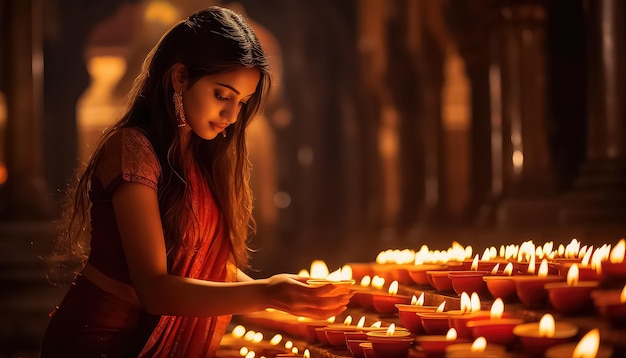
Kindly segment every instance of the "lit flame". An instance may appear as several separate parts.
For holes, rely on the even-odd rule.
[[[547,277],[548,275],[548,264],[546,259],[543,259],[539,267],[538,273],[538,277]]]
[[[251,341],[254,343],[260,343],[263,339],[263,333],[261,332],[256,332],[253,337]]]
[[[309,358],[311,357],[310,352],[308,349],[305,349],[303,356],[305,358]]]
[[[363,276],[360,282],[360,286],[365,287],[371,286],[370,285],[372,280],[370,276],[368,275],[364,275],[366,276]]]
[[[623,237],[611,251],[610,253],[609,260],[610,262],[616,264],[621,263],[624,261],[624,257],[626,253],[626,241]]]
[[[446,301],[444,301],[437,307],[436,312],[444,312]]]
[[[472,263],[471,266],[471,271],[477,271],[478,269],[478,262],[479,258],[478,253],[474,258]]]
[[[248,341],[252,341],[253,340],[256,333],[255,331],[251,330],[249,332],[248,330],[244,336],[244,340]]]
[[[620,297],[620,303],[626,303],[626,284],[621,292]]]
[[[599,328],[594,328],[583,336],[583,337],[575,347],[572,356],[574,358],[596,358],[599,349],[600,339]]]
[[[270,344],[273,345],[277,345],[281,342],[283,338],[281,334],[277,334],[270,340]]]
[[[392,336],[394,334],[395,330],[395,324],[393,323],[392,322],[386,331],[386,335],[388,336]]]
[[[530,257],[527,273],[528,271],[528,274],[534,275],[536,267],[536,262],[534,254]]]
[[[567,275],[567,285],[570,286],[574,286],[578,285],[579,279],[579,271],[578,266],[577,264],[573,264],[569,269]]]
[[[391,295],[396,295],[398,292],[399,284],[398,286],[398,281],[393,281],[390,285],[388,289],[388,293]]]
[[[503,316],[504,310],[504,304],[502,299],[500,298],[496,298],[498,299],[495,299],[490,310],[490,318],[493,319],[499,319]]]
[[[292,341],[288,340],[287,342],[286,340],[284,347],[289,350],[292,348],[293,348],[294,345]]]
[[[242,356],[244,356],[248,354],[249,353],[249,349],[248,348],[244,346],[245,347],[241,347],[239,353]]]
[[[452,341],[457,339],[457,332],[455,328],[450,328],[447,333],[446,336],[446,341]]]
[[[256,357],[256,353],[253,351],[249,351],[246,355],[245,353],[245,358],[254,358]]]
[[[382,324],[382,322],[380,321],[378,321],[374,323],[369,327],[374,328],[380,328]]]
[[[293,348],[292,346],[291,352],[294,354],[298,354],[299,350],[298,348],[294,346]]]
[[[351,325],[352,321],[352,318],[349,314],[344,320],[344,324],[347,325]]]
[[[231,335],[235,338],[239,338],[243,337],[246,331],[246,329],[245,327],[241,325],[238,325],[234,327],[231,333]]]
[[[460,300],[460,309],[461,313],[467,313],[471,312],[472,307],[471,302],[469,295],[465,292],[462,292]]]
[[[379,276],[375,275],[372,279],[371,286],[377,289],[382,289],[383,285],[384,287],[385,279]]]
[[[365,321],[365,316],[362,316],[358,322],[356,326],[359,328],[360,328],[364,327]]]
[[[555,322],[554,318],[551,314],[547,313],[542,316],[542,317],[539,323],[539,335],[542,337],[553,337],[555,333]]]
[[[487,342],[485,338],[486,337],[479,337],[472,343],[471,347],[471,351],[474,352],[483,352],[486,350]]]
[[[477,312],[481,310],[481,303],[478,294],[475,292],[473,292],[470,299],[471,303],[471,312]]]
[[[513,269],[513,265],[510,261],[505,267],[503,271],[504,274],[509,276],[512,275]]]
[[[325,279],[329,276],[329,271],[326,263],[322,260],[314,260],[311,264],[310,273],[310,277],[314,279]]]
[[[344,265],[341,269],[341,280],[352,280],[353,276],[353,274],[352,269],[350,265]]]
[[[497,273],[499,269],[499,265],[501,264],[497,263],[493,268],[491,271],[492,274],[497,274]]]
[[[336,318],[336,316],[332,316],[330,317],[326,320],[330,323],[334,323]]]
[[[310,277],[310,276],[309,272],[305,269],[301,269],[298,273],[297,275],[303,277],[308,277],[306,278]]]
[[[411,301],[411,305],[422,306],[424,305],[425,299],[423,291],[418,299],[414,294],[412,297]]]

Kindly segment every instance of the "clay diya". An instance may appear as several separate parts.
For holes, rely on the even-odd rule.
[[[401,331],[395,331],[395,324],[391,324],[385,332],[379,331],[367,332],[367,338],[372,345],[376,357],[403,358],[407,357],[408,352],[414,342],[414,338],[411,333],[405,330]]]
[[[564,281],[565,279],[558,275],[548,275],[548,267],[547,260],[543,259],[539,268],[538,275],[519,275],[510,277],[514,280],[516,287],[516,293],[521,302],[527,307],[533,309],[543,308],[548,303],[548,293],[544,285],[548,283]]]
[[[591,292],[599,287],[599,281],[579,281],[579,272],[577,264],[573,264],[568,271],[566,282],[555,282],[546,284],[544,288],[548,291],[549,300],[553,308],[558,312],[565,315],[582,314],[588,313],[593,307],[593,302],[591,296]]]
[[[407,270],[409,276],[414,283],[421,286],[431,285],[428,280],[426,272],[429,271],[445,270],[448,269],[448,265],[438,264],[422,264],[420,265],[416,265],[412,267]]]
[[[608,320],[614,327],[622,328],[626,327],[626,284],[621,291],[613,290],[598,290],[591,293],[591,296],[597,309],[601,316]]]
[[[449,292],[453,291],[452,281],[449,277],[450,270],[434,270],[432,271],[426,271],[427,278],[429,282],[438,292],[442,293]]]
[[[502,345],[508,347],[512,346],[517,340],[517,339],[513,332],[514,327],[525,322],[521,319],[511,318],[502,318],[504,313],[504,302],[499,298],[494,301],[490,310],[489,319],[475,320],[467,323],[467,327],[472,330],[472,335],[475,339],[479,337],[484,337],[488,343],[493,343]]]
[[[486,283],[482,278],[490,274],[490,271],[451,271],[448,275],[454,290],[459,296],[464,292],[475,292],[481,295],[488,295],[489,293]]]
[[[623,237],[611,250],[609,256],[609,260],[605,260],[601,262],[602,275],[603,281],[607,286],[615,285],[616,284],[620,286],[626,282],[626,263],[625,259],[626,253],[626,241]]]
[[[526,323],[515,326],[513,332],[520,340],[524,350],[534,356],[541,356],[551,347],[572,341],[578,332],[578,328],[574,325],[562,322],[556,323],[552,314],[545,314],[539,322]]]
[[[397,295],[398,289],[398,281],[393,281],[390,285],[388,289],[388,294],[380,293],[372,295],[372,304],[374,308],[378,313],[385,314],[392,314],[397,312],[396,304],[410,304],[411,296],[401,295]]]
[[[475,357],[487,358],[496,357],[501,358],[509,356],[506,352],[506,350],[504,346],[493,344],[487,344],[485,337],[480,337],[471,343],[461,343],[450,345],[446,348],[445,355],[446,358],[457,358],[464,357],[462,358]]]
[[[446,349],[449,345],[470,342],[470,340],[457,337],[457,333],[454,328],[450,328],[446,334],[447,335],[424,335],[415,337],[415,342],[423,354],[428,358],[437,358],[444,357]]]
[[[598,328],[594,328],[585,334],[578,343],[570,343],[557,345],[550,348],[545,352],[545,357],[548,358],[575,357],[586,358],[609,358],[613,357],[613,348],[600,345],[600,336]]]
[[[417,316],[416,312],[435,312],[438,306],[424,306],[424,293],[422,293],[418,299],[414,295],[411,300],[411,304],[396,304],[400,321],[405,328],[411,332],[415,334],[423,333],[424,331],[421,321],[420,317]]]

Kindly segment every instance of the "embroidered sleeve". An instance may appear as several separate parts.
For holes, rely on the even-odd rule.
[[[161,174],[161,168],[153,148],[149,140],[139,130],[131,128],[124,128],[110,137],[105,146],[100,175],[100,179],[107,193],[112,194],[122,181],[139,183],[147,186],[157,191],[158,180]]]

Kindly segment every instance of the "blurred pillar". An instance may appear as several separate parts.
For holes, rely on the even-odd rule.
[[[2,14],[4,27],[1,32],[3,51],[2,81],[5,85],[7,109],[6,146],[6,157],[8,178],[2,193],[1,203],[4,203],[0,215],[13,219],[40,218],[47,218],[52,215],[51,202],[42,172],[42,106],[43,53],[42,46],[42,0],[14,0],[5,2]]]
[[[626,25],[626,2],[619,0],[586,0],[587,20],[588,88],[588,125],[586,162],[582,166],[578,177],[571,192],[565,195],[561,220],[567,224],[608,224],[623,223],[626,218],[626,102]]]
[[[503,146],[503,198],[498,207],[496,215],[497,225],[504,227],[513,227],[551,225],[556,223],[558,210],[555,194],[554,174],[552,172],[548,141],[546,94],[546,53],[545,4],[528,0],[510,0],[502,3],[500,10],[501,14],[501,27],[499,31],[500,64],[502,92]]]

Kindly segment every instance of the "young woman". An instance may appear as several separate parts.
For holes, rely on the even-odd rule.
[[[330,286],[310,287],[292,275],[277,275],[267,279],[252,280],[239,269],[247,267],[248,252],[247,239],[253,222],[245,133],[249,121],[259,112],[270,85],[269,69],[261,46],[254,33],[241,16],[225,8],[213,7],[195,13],[173,27],[150,53],[135,84],[127,113],[104,136],[75,187],[67,213],[67,228],[61,241],[72,253],[89,255],[86,264],[53,314],[42,345],[41,357],[119,357],[124,356],[201,357],[214,355],[231,315],[260,310],[271,307],[297,315],[324,318],[339,314],[349,302],[348,290]]]

